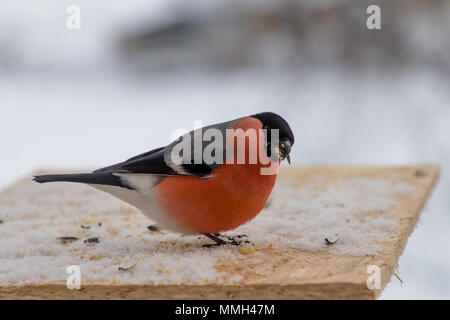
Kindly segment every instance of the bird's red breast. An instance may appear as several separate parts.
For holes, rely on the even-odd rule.
[[[252,219],[262,210],[270,194],[275,182],[276,174],[268,175],[261,175],[261,168],[271,166],[278,170],[279,162],[266,164],[268,160],[266,155],[262,156],[256,164],[249,164],[249,139],[246,139],[245,155],[246,159],[245,164],[237,164],[236,160],[233,164],[223,164],[214,170],[211,177],[207,178],[192,177],[188,176],[166,177],[155,187],[159,204],[169,219],[173,220],[180,227],[187,232],[196,233],[217,233],[228,230],[234,229]],[[256,130],[258,142],[258,154],[260,154],[259,150],[264,144],[264,135],[258,130],[262,128],[261,121],[250,116],[239,120],[233,125],[233,129],[242,129],[246,132],[249,128]],[[237,156],[236,148],[237,144],[235,139],[235,160]]]

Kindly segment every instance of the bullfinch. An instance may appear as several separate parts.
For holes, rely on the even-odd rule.
[[[193,130],[183,135],[165,147],[158,148],[136,156],[117,164],[96,170],[91,173],[38,175],[34,177],[34,181],[41,183],[58,181],[84,183],[114,196],[134,206],[156,223],[159,228],[185,234],[202,234],[215,241],[215,245],[231,243],[220,238],[220,232],[232,230],[254,218],[264,207],[274,185],[280,162],[285,159],[290,163],[289,154],[294,143],[294,135],[288,123],[280,116],[271,112],[265,112]]]

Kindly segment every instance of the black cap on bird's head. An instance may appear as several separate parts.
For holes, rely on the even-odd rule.
[[[267,138],[268,150],[277,152],[282,160],[286,159],[290,164],[290,158],[289,154],[293,145],[295,141],[294,135],[289,125],[286,120],[277,114],[270,112],[265,112],[261,113],[255,114],[250,117],[259,119],[263,125],[263,129],[267,129]],[[271,145],[271,135],[270,130],[277,129],[279,132],[279,146]]]

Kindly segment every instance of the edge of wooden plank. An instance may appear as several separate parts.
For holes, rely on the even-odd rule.
[[[425,165],[423,166],[405,166],[410,167],[420,170],[426,169],[427,172],[431,172],[431,183],[429,187],[417,209],[418,213],[414,215],[412,223],[408,225],[407,229],[404,233],[400,235],[400,242],[392,259],[389,266],[389,276],[382,278],[382,286],[380,290],[375,290],[375,294],[374,298],[377,299],[390,281],[391,281],[393,274],[401,281],[397,274],[396,274],[399,267],[398,261],[400,257],[403,253],[406,247],[409,237],[416,227],[417,223],[421,216],[424,208],[437,184],[439,180],[441,170],[439,166],[435,165]]]
[[[374,292],[366,290],[365,285],[350,283],[325,283],[327,284],[285,285],[246,285],[244,291],[241,285],[200,285],[182,286],[174,285],[158,286],[136,285],[117,285],[113,286],[103,285],[94,285],[82,286],[82,290],[69,290],[65,284],[58,284],[38,286],[28,286],[0,287],[0,299],[55,299],[59,300],[74,299],[149,299],[154,300],[191,299],[195,296],[197,300],[233,299],[240,300],[273,300],[274,296],[280,296],[284,300],[319,299],[326,297],[330,299],[374,299]]]

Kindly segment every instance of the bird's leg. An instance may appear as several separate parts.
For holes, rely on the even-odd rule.
[[[219,246],[227,244],[232,245],[236,245],[247,244],[252,243],[248,240],[244,240],[241,238],[247,238],[247,235],[243,234],[241,234],[233,236],[229,236],[218,233],[213,234],[209,233],[205,233],[204,235],[209,238],[215,241],[215,244],[207,244],[202,246],[204,247],[208,247]],[[222,238],[226,238],[226,240],[220,239]]]
[[[207,244],[202,246],[204,247],[208,247],[219,246],[227,244],[234,245],[240,245],[241,243],[235,240],[234,237],[228,237],[226,238],[230,241],[226,241],[218,237],[217,234],[215,234],[205,233],[204,235],[209,238],[215,241],[217,243],[213,244]]]
[[[227,244],[227,242],[221,239],[217,236],[209,233],[205,233],[204,235],[217,243],[213,244],[204,245],[205,247],[218,246],[222,245]]]

